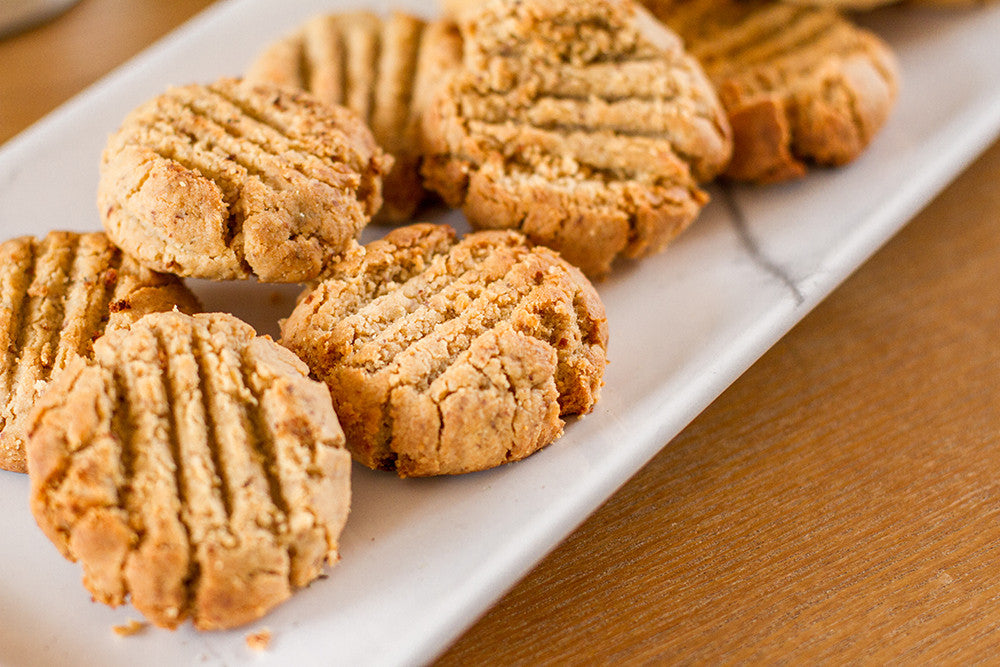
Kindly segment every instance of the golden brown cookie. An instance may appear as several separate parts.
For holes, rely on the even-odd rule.
[[[229,628],[255,620],[320,574],[323,564],[338,560],[338,539],[348,513],[350,461],[325,385],[309,379],[303,362],[268,338],[257,337],[250,326],[224,313],[188,316],[175,312],[148,315],[126,331],[115,331],[94,344],[94,360],[75,359],[49,386],[30,415],[28,448],[32,511],[40,527],[68,559],[82,563],[84,584],[97,601],[117,606],[127,599],[154,624],[172,629],[190,617],[197,629]]]
[[[717,87],[733,128],[734,154],[725,175],[736,180],[775,182],[803,175],[811,163],[834,166],[846,164],[861,154],[887,119],[897,97],[898,77],[896,59],[888,46],[874,34],[849,22],[834,10],[759,0],[643,0],[653,13],[681,35]]]
[[[389,221],[408,220],[426,196],[419,173],[419,114],[430,89],[440,81],[445,71],[458,65],[461,57],[461,43],[456,26],[450,22],[439,21],[429,22],[397,11],[384,18],[367,11],[315,16],[295,32],[267,47],[246,72],[246,79],[253,81],[267,81],[309,91],[324,102],[344,105],[356,112],[368,123],[378,144],[395,157],[395,164],[384,180],[384,204],[377,217]]]
[[[363,464],[409,476],[452,474],[485,469],[525,457],[556,439],[563,430],[562,416],[589,412],[597,399],[606,363],[607,329],[603,304],[585,276],[549,249],[530,245],[522,235],[511,231],[475,232],[457,241],[451,227],[422,224],[401,228],[351,254],[335,265],[327,279],[305,295],[282,328],[282,341],[301,356],[316,375],[328,384],[352,454]]]
[[[323,104],[307,93],[286,90],[270,84],[251,85],[231,78],[211,84],[172,88],[133,111],[109,141],[102,159],[97,201],[106,231],[115,243],[148,267],[180,275],[216,279],[243,279],[255,276],[264,282],[301,282],[317,277],[325,264],[348,247],[381,204],[381,175],[392,163],[376,145],[370,132],[352,111]]]
[[[26,472],[22,418],[31,408],[41,387],[74,357],[90,355],[94,341],[106,331],[126,326],[144,314],[176,308],[195,313],[199,308],[197,300],[176,277],[156,273],[140,266],[113,246],[103,233],[51,232],[42,240],[25,236],[0,243],[0,350],[4,351],[0,363],[0,468],[18,472]]]
[[[708,197],[697,184],[710,180],[727,164],[731,148],[728,123],[714,91],[694,59],[685,54],[679,39],[634,5],[616,0],[490,0],[479,11],[463,13],[464,64],[438,89],[423,118],[425,180],[450,206],[461,207],[474,228],[517,228],[533,241],[555,249],[592,278],[606,275],[615,256],[638,257],[660,251],[697,216]]]

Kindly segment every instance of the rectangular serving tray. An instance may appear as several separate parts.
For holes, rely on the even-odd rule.
[[[772,187],[712,187],[713,203],[664,254],[622,265],[598,289],[607,307],[611,340],[604,395],[593,413],[570,423],[560,441],[526,460],[491,471],[454,478],[405,480],[355,467],[353,509],[342,539],[342,563],[256,624],[228,632],[196,633],[190,626],[120,638],[110,628],[141,616],[128,606],[114,610],[92,602],[80,583],[80,567],[64,561],[35,525],[27,508],[28,478],[0,472],[0,663],[23,665],[74,664],[236,664],[252,658],[255,664],[341,665],[422,663],[432,659],[672,438],[762,354],[903,225],[998,136],[1000,120],[1000,5],[952,10],[897,6],[860,19],[892,43],[900,58],[903,82],[898,108],[866,154],[845,169],[816,171],[798,182]],[[261,47],[316,13],[369,7],[381,12],[396,7],[427,15],[426,2],[373,2],[230,0],[208,10],[0,148],[0,234],[5,238],[57,229],[99,230],[95,201],[98,160],[107,136],[133,107],[169,86],[240,74]],[[278,320],[290,312],[298,287],[192,281],[209,308],[232,312],[276,337]],[[274,633],[269,651],[254,654],[244,643],[246,632],[262,627]],[[439,218],[467,230],[461,215],[452,211]],[[374,226],[363,237],[368,241],[387,231]]]

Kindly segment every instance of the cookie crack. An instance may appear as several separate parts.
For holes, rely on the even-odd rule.
[[[504,462],[510,462],[514,456],[514,450],[519,438],[516,427],[517,415],[519,402],[518,399],[518,391],[513,378],[502,357],[498,358],[501,373],[506,381],[506,392],[515,408],[511,412],[509,423],[509,428],[513,439],[509,442],[503,457]],[[497,384],[490,379],[483,369],[479,369],[489,380],[496,388]],[[530,450],[534,450],[533,443],[531,443]],[[502,390],[505,387],[497,387]]]

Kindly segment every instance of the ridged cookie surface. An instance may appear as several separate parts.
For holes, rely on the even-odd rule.
[[[444,72],[460,63],[461,41],[456,26],[450,22],[429,22],[397,11],[384,18],[367,11],[315,16],[295,32],[267,47],[257,58],[245,74],[248,81],[266,81],[309,91],[324,102],[343,105],[358,113],[370,127],[378,144],[395,158],[395,163],[384,179],[384,203],[376,218],[392,221],[408,220],[426,196],[419,173],[419,115],[431,89],[441,81]]]
[[[898,76],[895,58],[888,46],[874,34],[849,22],[834,10],[761,0],[643,0],[655,15],[680,34],[717,87],[733,128],[734,153],[726,174],[733,179],[766,182],[785,180],[805,174],[809,164],[843,165],[860,155],[887,119],[897,96]]]
[[[90,356],[94,341],[107,331],[125,326],[147,313],[177,308],[194,313],[199,307],[196,299],[176,277],[156,273],[140,266],[113,246],[103,233],[51,232],[42,240],[27,236],[0,243],[0,441],[0,468],[18,472],[27,471],[21,418],[32,408],[40,387],[76,356]]]
[[[479,11],[462,13],[464,64],[436,93],[423,118],[425,180],[452,206],[461,207],[474,228],[517,228],[535,242],[552,247],[591,277],[604,276],[617,256],[637,257],[659,251],[697,216],[708,197],[697,185],[714,177],[729,159],[731,147],[727,120],[714,91],[695,60],[685,53],[678,38],[634,5],[613,0],[491,0]]]
[[[113,332],[94,344],[94,361],[75,360],[51,383],[30,416],[28,447],[32,510],[41,528],[67,558],[82,563],[84,584],[96,600],[115,606],[127,599],[154,624],[172,629],[189,617],[198,629],[228,628],[252,621],[318,576],[324,563],[338,560],[338,540],[348,512],[350,459],[325,386],[308,378],[305,366],[291,353],[232,316],[217,313],[193,317],[174,312],[148,315],[126,331]]]
[[[326,263],[347,248],[381,204],[381,176],[391,163],[378,148],[369,130],[352,111],[323,104],[307,93],[286,90],[270,84],[252,84],[225,78],[213,84],[172,88],[133,111],[109,141],[102,158],[97,204],[107,232],[115,243],[148,267],[180,275],[216,279],[257,278],[266,282],[301,282],[317,277]]]
[[[607,331],[604,309],[594,289],[581,273],[547,248],[534,247],[520,234],[508,231],[473,232],[457,242],[451,227],[424,224],[401,228],[345,257],[319,286],[305,296],[282,327],[282,342],[298,353],[329,387],[353,456],[369,467],[396,471],[401,476],[452,474],[484,469],[525,457],[556,439],[562,431],[561,415],[588,413],[597,399],[606,363]]]

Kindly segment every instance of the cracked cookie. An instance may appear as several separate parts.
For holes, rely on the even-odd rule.
[[[248,81],[265,81],[309,91],[323,102],[343,105],[353,110],[369,125],[378,144],[395,158],[395,163],[383,180],[383,205],[375,219],[396,222],[409,219],[427,196],[419,172],[420,153],[419,116],[430,90],[440,81],[444,72],[458,65],[461,58],[461,42],[455,24],[442,21],[429,22],[397,11],[384,18],[370,12],[360,11],[316,16],[295,32],[265,48],[245,73]]]
[[[304,294],[291,316],[282,323],[282,342],[301,356],[317,376],[328,384],[353,456],[367,467],[394,471],[401,476],[453,474],[485,469],[526,457],[562,434],[563,416],[589,412],[597,399],[606,363],[607,329],[603,304],[587,278],[549,249],[531,245],[520,233],[496,230],[474,232],[457,241],[451,227],[420,224],[401,228],[343,258],[314,290]]]
[[[174,628],[190,617],[197,629],[229,628],[255,620],[320,575],[323,565],[338,560],[338,539],[347,516],[350,497],[350,458],[325,385],[308,378],[306,366],[294,355],[234,317],[219,313],[191,316],[172,312],[148,315],[127,329],[110,333],[95,343],[93,360],[75,359],[53,380],[28,418],[28,445],[31,509],[40,527],[67,558],[82,564],[84,584],[97,601],[116,606],[127,600],[157,626]]]
[[[110,139],[102,157],[97,203],[107,234],[119,247],[149,267],[179,275],[215,279],[243,279],[255,277],[264,282],[303,282],[317,277],[325,264],[347,248],[381,204],[381,177],[392,161],[378,148],[369,130],[352,111],[322,103],[307,93],[287,90],[270,84],[253,84],[224,78],[213,84],[175,87],[135,109]]]
[[[855,25],[834,10],[758,0],[642,0],[656,16],[683,37],[691,53],[697,57],[718,90],[733,127],[734,151],[725,175],[739,181],[776,182],[804,175],[810,163],[831,166],[843,165],[858,157],[885,123],[897,97],[898,79],[896,59],[888,46],[874,34]]]
[[[517,228],[535,242],[552,247],[591,277],[604,277],[616,256],[639,257],[660,251],[695,218],[709,197],[697,185],[710,180],[726,166],[731,150],[728,121],[712,87],[695,60],[685,53],[679,39],[637,6],[615,0],[491,0],[476,12],[462,12],[463,63],[435,93],[423,116],[425,184],[441,194],[447,204],[461,208],[474,228]]]
[[[26,464],[22,418],[31,408],[41,387],[74,357],[91,355],[93,341],[108,331],[125,326],[147,313],[178,308],[187,312],[196,312],[199,308],[197,300],[176,277],[156,273],[140,266],[113,246],[103,233],[50,232],[44,239],[22,237],[0,243],[0,350],[4,351],[0,365],[0,468],[17,472],[26,472]]]

